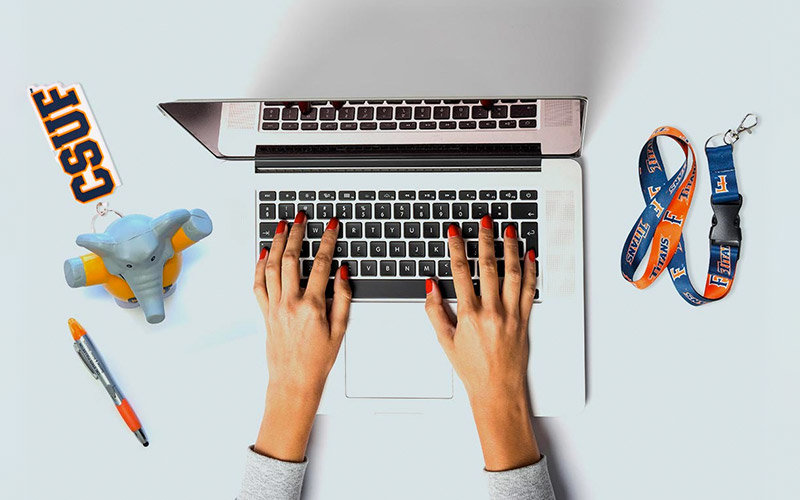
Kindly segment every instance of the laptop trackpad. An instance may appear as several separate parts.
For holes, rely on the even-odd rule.
[[[453,394],[453,378],[452,369],[437,340],[435,332],[429,322],[422,303],[362,303],[352,303],[350,320],[345,339],[345,368],[346,396],[350,398],[451,398]]]

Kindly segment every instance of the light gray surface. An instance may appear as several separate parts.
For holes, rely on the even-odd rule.
[[[210,8],[144,1],[126,10],[98,2],[83,6],[46,2],[6,5],[0,18],[3,188],[0,204],[3,216],[2,362],[0,366],[0,427],[5,430],[0,451],[0,497],[41,499],[80,494],[85,498],[231,498],[237,490],[243,465],[241,447],[253,441],[262,409],[265,380],[263,329],[251,292],[252,266],[252,171],[241,165],[221,165],[155,108],[155,102],[183,97],[223,97],[252,94],[404,94],[559,93],[588,95],[590,101],[585,152],[588,374],[588,408],[573,418],[537,420],[536,426],[559,499],[710,498],[791,498],[800,496],[796,480],[798,347],[794,250],[798,242],[792,191],[800,182],[795,156],[797,9],[791,1],[733,2],[531,2],[318,2],[248,3],[233,0]],[[184,252],[186,264],[162,325],[146,326],[139,311],[122,311],[100,290],[70,290],[63,281],[62,260],[80,253],[74,236],[88,230],[92,209],[77,206],[24,97],[27,84],[57,81],[82,83],[124,183],[111,202],[115,209],[154,215],[183,206],[204,207],[215,222],[215,234]],[[658,124],[678,125],[699,146],[709,135],[734,125],[750,110],[762,114],[763,123],[737,146],[735,156],[745,202],[742,213],[746,247],[731,297],[697,310],[680,301],[666,277],[644,292],[635,290],[618,275],[621,244],[641,206],[635,164],[641,144]],[[305,491],[307,498],[368,498],[383,485],[394,485],[387,498],[483,497],[482,459],[469,415],[445,421],[421,415],[354,419],[321,418],[312,437]],[[106,397],[73,353],[65,319],[74,314],[90,332],[152,439],[146,450],[130,434]],[[686,230],[691,273],[700,282],[706,265],[709,185],[702,158],[696,200]],[[213,305],[227,296],[224,309]]]

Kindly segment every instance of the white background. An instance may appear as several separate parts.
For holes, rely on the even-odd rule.
[[[253,96],[583,94],[591,99],[584,155],[588,403],[582,414],[534,422],[560,499],[797,498],[798,436],[797,218],[797,9],[791,1],[428,2],[163,2],[142,1],[123,4],[37,1],[4,5],[0,17],[0,135],[2,142],[2,276],[0,334],[0,498],[233,498],[240,480],[244,447],[255,439],[265,388],[264,331],[252,296],[252,167],[220,163],[156,110],[156,103],[173,99]],[[146,326],[138,311],[121,311],[101,289],[70,290],[63,281],[62,260],[80,254],[73,237],[86,230],[93,210],[72,201],[67,180],[52,157],[25,93],[27,84],[82,83],[124,183],[110,201],[118,210],[156,215],[177,207],[207,209],[215,223],[213,235],[185,253],[186,265],[162,325]],[[635,166],[641,145],[655,126],[677,125],[699,146],[710,135],[736,125],[746,112],[758,112],[763,122],[736,146],[737,175],[746,200],[742,213],[745,243],[733,293],[720,303],[695,309],[682,302],[665,276],[647,291],[637,291],[621,278],[618,265],[622,241],[642,207]],[[482,458],[468,413],[455,423],[424,415],[370,417],[359,420],[323,417],[315,425],[305,492],[307,498],[483,498]],[[72,315],[85,323],[141,418],[153,444],[144,450],[124,427],[106,395],[73,354],[65,319]],[[694,283],[703,281],[710,215],[708,173],[701,157],[697,195],[685,233]]]

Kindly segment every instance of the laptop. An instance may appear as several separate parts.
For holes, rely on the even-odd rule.
[[[539,279],[529,329],[530,340],[529,389],[535,416],[557,416],[579,412],[585,403],[582,177],[580,163],[587,101],[582,97],[500,97],[486,98],[329,98],[246,100],[181,100],[158,105],[216,157],[239,162],[256,172],[252,198],[253,252],[270,245],[278,220],[292,221],[297,211],[304,210],[309,219],[301,260],[303,277],[307,277],[326,221],[335,215],[341,221],[334,266],[349,265],[353,298],[349,327],[338,359],[328,379],[320,409],[321,413],[364,412],[414,413],[444,410],[466,404],[466,395],[441,349],[423,308],[426,277],[436,277],[447,300],[455,301],[446,237],[448,225],[458,224],[464,237],[476,289],[479,275],[477,237],[480,217],[489,213],[495,221],[496,249],[501,277],[506,258],[522,258],[529,248],[535,249]],[[515,225],[520,239],[518,256],[503,255],[502,234],[507,224]]]

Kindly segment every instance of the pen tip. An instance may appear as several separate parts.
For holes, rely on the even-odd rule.
[[[73,339],[76,341],[86,334],[86,332],[83,327],[79,324],[77,320],[73,318],[69,318],[68,323]]]
[[[149,445],[149,441],[146,441],[142,443],[144,447],[148,447]]]

